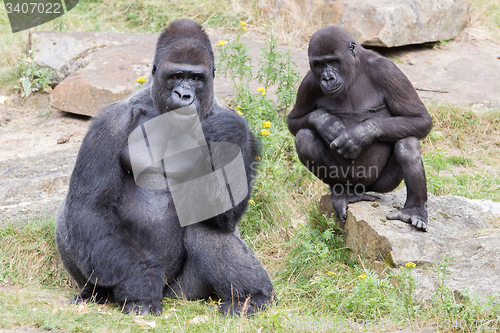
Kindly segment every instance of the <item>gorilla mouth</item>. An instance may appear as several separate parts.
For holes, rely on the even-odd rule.
[[[325,89],[325,93],[329,95],[337,93],[343,86],[341,83],[332,87],[327,87],[330,89]]]

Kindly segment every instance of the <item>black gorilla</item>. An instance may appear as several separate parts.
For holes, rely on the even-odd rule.
[[[331,188],[333,205],[336,215],[345,221],[347,204],[363,200],[375,200],[364,191],[387,192],[396,188],[404,178],[407,188],[407,200],[402,210],[388,215],[387,219],[400,219],[423,231],[427,231],[427,194],[425,173],[421,157],[419,139],[424,138],[432,129],[432,119],[406,76],[389,60],[372,51],[365,49],[343,28],[332,26],[319,29],[311,38],[308,51],[311,70],[307,74],[299,87],[296,104],[287,119],[289,129],[296,137],[295,141],[299,158],[304,165]]]
[[[73,301],[119,302],[125,311],[144,314],[161,313],[162,296],[201,299],[216,293],[222,299],[221,312],[229,314],[254,313],[262,309],[274,299],[274,291],[268,275],[249,247],[240,239],[237,224],[248,204],[254,173],[253,164],[257,155],[256,142],[245,121],[232,110],[218,105],[214,99],[213,82],[215,69],[213,52],[208,37],[198,24],[189,20],[180,20],[171,24],[158,38],[150,82],[128,98],[110,105],[93,121],[80,149],[70,181],[68,194],[58,213],[56,231],[56,243],[65,267],[83,290]],[[142,127],[147,121],[188,105],[194,105],[207,143],[237,144],[242,156],[243,182],[248,189],[243,200],[224,213],[181,228],[170,188],[148,189],[136,185],[127,138],[134,129]],[[190,165],[177,165],[179,174],[188,174],[202,162],[212,163],[212,152],[210,156],[196,157]],[[166,174],[166,165],[160,165],[160,174]],[[213,189],[213,196],[217,196],[224,191]]]

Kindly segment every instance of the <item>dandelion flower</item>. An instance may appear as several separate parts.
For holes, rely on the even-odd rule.
[[[272,123],[268,120],[269,121],[263,122],[262,121],[261,125],[263,129],[268,128],[270,128]]]
[[[240,21],[240,23],[243,27],[247,26],[247,23],[246,23],[242,21]]]
[[[255,203],[255,201],[251,199],[248,201],[249,204],[254,205]]]
[[[266,95],[266,91],[264,87],[259,87],[258,86],[257,91],[261,93],[262,96],[265,96]]]
[[[413,267],[411,268],[416,267],[416,264],[412,262],[409,262],[405,264],[405,267]]]
[[[367,275],[363,274],[362,274],[357,277],[360,279],[364,279],[368,277]]]
[[[270,131],[263,129],[259,132],[263,135],[267,135],[266,136],[270,134]]]
[[[241,28],[243,31],[247,31],[247,27],[246,29],[243,25]]]
[[[244,113],[238,110],[235,111],[240,115],[244,115]]]
[[[141,76],[137,78],[136,81],[137,83],[142,84],[146,83],[147,81],[146,77],[142,76]]]
[[[219,46],[223,46],[227,44],[227,42],[223,40],[220,40],[218,43]]]

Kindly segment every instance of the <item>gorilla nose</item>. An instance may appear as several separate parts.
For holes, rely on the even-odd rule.
[[[174,98],[181,100],[184,102],[190,102],[189,104],[193,103],[194,97],[192,93],[192,92],[181,87],[176,87],[172,92]]]
[[[170,109],[175,109],[183,107],[190,105],[194,102],[195,99],[194,94],[191,90],[183,88],[184,87],[177,87],[172,90],[171,98],[170,105]]]

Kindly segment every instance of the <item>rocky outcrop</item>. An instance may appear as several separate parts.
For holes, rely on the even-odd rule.
[[[365,45],[389,47],[423,43],[451,39],[457,36],[464,26],[469,22],[470,8],[466,0],[360,0],[356,1],[338,0],[324,0],[320,1],[306,0],[278,1],[264,5],[269,8],[271,16],[285,16],[287,20],[291,22],[303,20],[308,17],[315,22],[320,22],[324,25],[338,25],[344,27],[351,32],[358,41]]]
[[[454,258],[450,268],[450,278],[447,285],[453,290],[462,291],[469,287],[473,291],[483,296],[500,295],[500,232],[500,203],[489,200],[472,200],[455,196],[445,196],[437,197],[429,195],[428,205],[429,221],[428,232],[418,231],[409,224],[396,220],[387,220],[386,215],[401,208],[404,204],[406,196],[406,189],[386,194],[375,194],[380,197],[374,202],[360,202],[349,205],[346,222],[344,228],[346,235],[346,243],[354,260],[361,260],[364,264],[377,269],[388,267],[400,267],[409,262],[417,264],[416,274],[418,281],[432,289],[436,284],[428,281],[431,277],[425,267],[442,261],[444,257]],[[321,198],[321,213],[331,214],[330,195]]]

